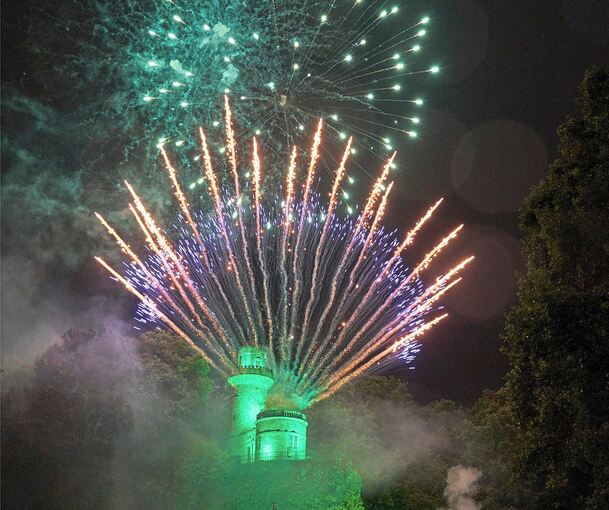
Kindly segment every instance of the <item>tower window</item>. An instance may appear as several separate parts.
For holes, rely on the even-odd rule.
[[[289,447],[295,449],[299,448],[298,447],[298,436],[295,434],[290,434],[289,439]]]

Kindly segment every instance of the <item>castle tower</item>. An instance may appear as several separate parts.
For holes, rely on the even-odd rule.
[[[235,397],[234,401],[231,440],[231,452],[235,457],[239,457],[242,462],[253,462],[256,457],[256,419],[258,415],[264,408],[268,390],[275,383],[271,372],[266,365],[267,359],[266,352],[258,348],[250,346],[244,346],[239,353],[239,368],[236,374],[228,378],[228,383],[235,388]]]

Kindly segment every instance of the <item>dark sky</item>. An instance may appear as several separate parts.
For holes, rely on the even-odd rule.
[[[595,65],[607,67],[609,58],[609,1],[454,1],[444,0],[428,2],[409,2],[402,7],[432,16],[427,49],[443,69],[426,92],[426,107],[420,142],[399,148],[408,168],[398,176],[388,222],[402,231],[439,195],[447,198],[431,230],[427,232],[430,242],[454,225],[466,223],[466,230],[451,257],[476,254],[476,265],[466,273],[466,280],[445,303],[452,317],[424,340],[424,348],[413,371],[404,369],[399,372],[407,378],[416,397],[422,401],[448,397],[462,403],[472,403],[484,388],[498,388],[507,366],[499,351],[504,313],[515,300],[515,273],[523,267],[520,257],[517,211],[531,186],[543,177],[555,154],[557,126],[577,110],[574,99],[586,68]],[[41,332],[35,321],[56,320],[56,329],[64,326],[70,310],[90,307],[90,300],[101,294],[116,300],[116,288],[89,262],[60,269],[43,280],[32,277],[32,288],[12,301],[13,292],[26,287],[3,262],[3,312],[12,325],[3,327],[3,340],[22,323],[29,340]],[[21,2],[7,1],[3,3],[2,66],[4,85],[23,93],[31,93],[32,82],[21,77],[34,66],[19,44],[27,17],[21,9]],[[3,246],[3,253],[18,254],[19,246]],[[33,261],[21,260],[32,274]]]
[[[609,63],[609,1],[490,1],[428,2],[434,22],[429,41],[438,41],[434,49],[443,68],[441,76],[430,90],[433,112],[426,128],[423,144],[417,144],[408,159],[414,166],[396,189],[409,199],[447,194],[447,208],[438,216],[452,224],[462,222],[467,225],[460,249],[473,252],[477,258],[474,267],[467,272],[465,281],[449,298],[447,305],[452,317],[423,341],[425,346],[409,378],[412,390],[419,399],[451,398],[463,402],[472,402],[482,389],[500,385],[507,364],[499,352],[504,313],[515,298],[515,271],[524,269],[519,250],[518,209],[531,186],[543,177],[556,152],[556,130],[569,114],[578,113],[574,98],[586,68],[595,65],[606,68]],[[393,209],[395,219],[399,206],[394,198]]]

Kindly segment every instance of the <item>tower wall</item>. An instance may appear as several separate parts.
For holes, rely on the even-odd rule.
[[[278,409],[264,410],[268,392],[275,382],[271,372],[266,365],[266,351],[255,347],[247,346],[241,348],[238,359],[239,367],[234,375],[228,378],[228,383],[235,388],[230,452],[242,462],[284,460],[303,460],[307,458],[306,434],[308,423],[305,415],[297,411]]]

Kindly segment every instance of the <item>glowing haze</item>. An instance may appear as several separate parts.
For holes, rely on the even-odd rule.
[[[251,161],[239,161],[230,107],[225,97],[226,153],[231,185],[222,187],[213,163],[204,130],[199,131],[202,171],[213,207],[211,212],[194,211],[190,205],[168,153],[161,149],[168,177],[181,213],[171,235],[158,225],[130,183],[125,183],[132,200],[129,207],[145,238],[146,247],[139,255],[101,215],[96,215],[128,259],[122,274],[98,256],[96,260],[141,301],[136,318],[139,322],[164,325],[190,344],[218,371],[226,376],[237,370],[237,353],[241,345],[262,346],[268,351],[271,368],[282,392],[303,408],[332,394],[348,382],[394,359],[411,360],[418,347],[416,339],[446,317],[439,307],[439,298],[461,280],[459,273],[474,257],[457,262],[449,271],[423,283],[424,274],[441,251],[457,237],[463,225],[454,226],[411,270],[403,264],[402,256],[442,202],[440,198],[401,239],[381,226],[392,184],[389,177],[395,153],[384,163],[363,207],[358,213],[341,216],[337,212],[342,183],[346,179],[352,140],[348,139],[336,168],[327,201],[317,192],[317,169],[323,144],[323,121],[319,119],[307,161],[299,161],[296,147],[287,154],[283,186],[275,196],[262,190],[264,167],[256,138],[251,141]]]

